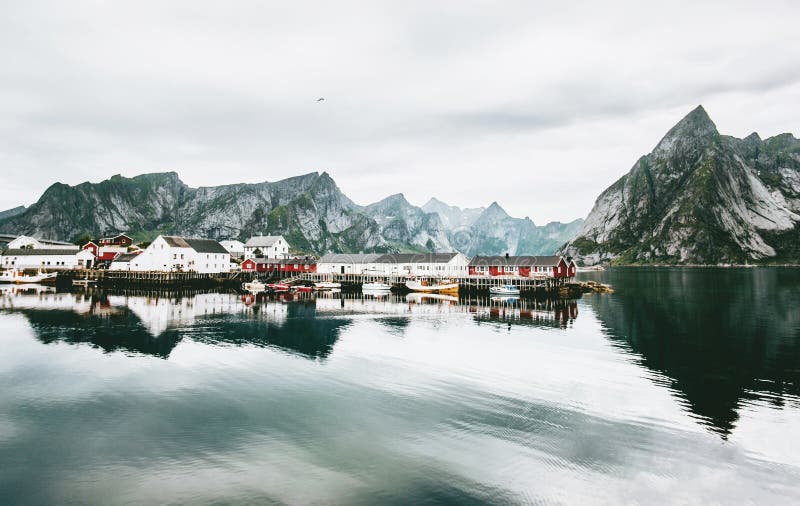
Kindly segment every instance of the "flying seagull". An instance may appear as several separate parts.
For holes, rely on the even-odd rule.
[[[316,102],[320,102],[325,100],[325,98],[323,97],[321,97],[317,99]]]

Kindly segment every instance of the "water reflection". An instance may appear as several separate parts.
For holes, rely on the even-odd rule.
[[[750,280],[771,296],[748,301],[770,320],[743,332],[745,319],[724,325],[738,351],[760,366],[714,365],[732,358],[696,357],[696,318],[726,319],[733,300],[710,291],[701,310],[672,307],[683,301],[698,303],[673,287],[682,278],[617,279],[617,294],[566,301],[341,295],[242,298],[238,293],[54,293],[48,290],[15,292],[0,299],[0,504],[79,502],[91,504],[156,503],[334,504],[641,503],[719,503],[798,504],[800,465],[795,449],[800,443],[800,408],[786,380],[776,396],[763,384],[797,369],[796,317],[787,305],[794,297],[782,280]],[[706,369],[757,378],[751,381],[722,376],[708,386],[724,393],[733,384],[741,385],[736,425],[726,442],[697,423],[715,427],[730,418],[709,418],[712,392],[700,397],[689,380]],[[667,297],[663,311],[626,310],[648,296],[652,305]],[[704,354],[726,353],[713,338]],[[764,306],[775,295],[775,310]],[[688,333],[673,343],[670,335]]]
[[[63,342],[75,344],[87,343],[109,352],[122,351],[168,358],[173,349],[185,338],[211,344],[272,346],[313,359],[325,359],[331,352],[341,331],[356,318],[368,317],[396,335],[403,335],[413,318],[459,314],[470,315],[476,323],[537,326],[545,328],[567,328],[578,315],[576,301],[532,301],[509,298],[487,298],[461,299],[449,296],[415,294],[403,295],[390,294],[368,295],[341,293],[258,295],[231,293],[168,293],[162,292],[120,293],[97,291],[59,292],[47,287],[30,286],[25,288],[6,287],[0,300],[0,311],[23,314],[29,321],[39,340],[45,343]]]
[[[725,437],[734,429],[744,404],[756,400],[780,407],[789,401],[797,406],[800,389],[800,271],[793,269],[615,269],[591,275],[596,279],[613,284],[617,293],[612,297],[586,297],[587,303],[597,314],[611,339],[640,355],[642,364],[668,378],[668,387],[676,391],[699,420]]]

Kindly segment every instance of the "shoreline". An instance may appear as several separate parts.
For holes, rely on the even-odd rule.
[[[617,265],[600,265],[604,270],[618,268],[727,268],[800,268],[800,264],[619,264]],[[588,270],[578,270],[578,273],[597,272],[602,272],[602,270],[592,270],[591,267],[579,267],[579,269],[590,269]]]

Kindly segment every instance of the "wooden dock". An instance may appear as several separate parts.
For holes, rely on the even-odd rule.
[[[283,279],[273,273],[236,272],[216,274],[205,274],[193,272],[163,272],[113,271],[98,269],[58,271],[57,285],[71,287],[73,280],[88,280],[90,284],[99,288],[152,289],[206,289],[222,287],[229,288],[239,288],[243,282],[258,279],[262,281],[309,285],[321,281],[332,281],[340,283],[344,291],[358,291],[365,282],[378,281],[390,284],[395,291],[407,292],[405,275],[392,275],[380,276],[360,274],[336,274],[302,273],[291,278]],[[466,295],[479,294],[488,294],[491,287],[510,284],[519,288],[521,296],[533,298],[564,298],[578,295],[582,292],[570,278],[505,276],[464,276],[446,278],[459,284],[459,292]],[[435,277],[422,278],[434,284],[440,279]]]
[[[113,271],[101,269],[83,269],[81,270],[67,270],[58,272],[57,284],[63,286],[72,284],[73,280],[84,280],[93,281],[98,286],[108,287],[131,288],[204,288],[239,285],[238,272],[209,274],[192,272],[172,272],[150,271],[145,272],[133,271]]]

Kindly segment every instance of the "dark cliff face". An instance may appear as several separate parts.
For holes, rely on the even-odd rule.
[[[703,108],[699,106],[672,128],[651,153],[640,158],[629,172],[600,195],[576,238],[562,249],[586,264],[602,262],[633,263],[689,263],[706,264],[778,261],[797,261],[790,247],[800,218],[800,162],[800,142],[787,134],[762,141],[756,134],[740,139],[720,135]]]

